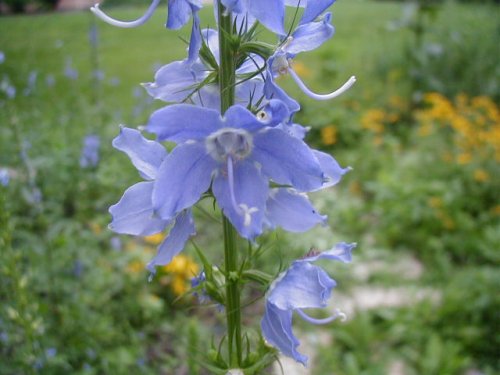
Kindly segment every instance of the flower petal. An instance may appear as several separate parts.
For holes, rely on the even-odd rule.
[[[284,36],[286,33],[284,29],[284,19],[285,11],[284,0],[249,0],[247,3],[248,12],[267,28],[276,33]]]
[[[318,21],[313,21],[299,26],[292,35],[293,39],[290,44],[286,48],[286,53],[295,54],[316,49],[333,36],[334,32],[334,28],[330,23],[331,17],[331,13],[327,13]]]
[[[170,29],[178,29],[185,25],[189,20],[193,12],[197,11],[201,8],[201,4],[199,1],[185,0],[168,0],[168,15],[166,27]]]
[[[134,185],[127,189],[118,203],[110,207],[109,211],[113,218],[108,227],[116,233],[145,236],[157,233],[165,229],[169,222],[155,216],[151,200],[154,182],[147,182],[141,182]]]
[[[300,353],[296,349],[300,343],[297,338],[293,335],[292,328],[292,311],[288,310],[281,310],[269,303],[266,303],[264,316],[261,322],[261,327],[264,338],[268,343],[277,348],[285,355],[292,358],[306,366],[308,358]]]
[[[328,276],[328,274],[321,268],[308,262],[295,261],[285,273],[271,285],[266,299],[280,309],[284,310],[288,310],[310,308],[324,308],[327,304],[327,300],[331,294],[331,290],[336,286],[336,282]]]
[[[160,68],[155,75],[155,82],[142,84],[146,90],[153,98],[162,100],[166,102],[181,102],[187,98],[195,89],[195,85],[203,80],[207,74],[204,70],[205,68],[200,64],[191,65],[185,61],[175,61]]]
[[[304,232],[319,224],[324,224],[328,216],[318,214],[305,194],[300,194],[290,189],[278,188],[272,190],[269,196],[266,207],[266,218],[272,228],[279,226],[287,231],[294,232]]]
[[[317,159],[325,175],[326,179],[324,183],[321,187],[321,189],[333,186],[339,182],[343,175],[350,171],[351,169],[350,167],[344,168],[340,167],[337,161],[330,155],[326,153],[315,150],[313,152]]]
[[[336,1],[334,0],[307,0],[307,4],[303,15],[301,19],[300,24],[304,24],[312,21],[322,13],[330,6]]]
[[[153,191],[153,206],[161,218],[169,220],[176,216],[177,213],[191,206],[197,202],[202,194],[209,188],[212,177],[212,173],[217,165],[214,159],[207,154],[204,144],[200,143],[178,145],[165,159],[160,168],[155,183]]]
[[[266,128],[254,134],[254,149],[251,157],[260,164],[264,173],[271,178],[278,184],[290,185],[300,191],[307,191],[319,188],[323,182],[323,173],[317,160],[309,147],[302,141],[289,135],[281,130],[273,128]]]
[[[340,261],[344,263],[350,263],[352,259],[352,250],[356,247],[357,243],[349,243],[342,242],[335,245],[332,249],[322,252],[319,254],[314,256],[306,257],[301,259],[294,262],[313,262],[320,259],[324,259],[335,260]]]
[[[163,141],[167,140],[177,142],[185,142],[191,140],[200,140],[205,138],[212,133],[222,127],[222,121],[218,111],[186,104],[179,104],[164,107],[154,112],[149,119],[147,126],[147,131],[154,133],[158,136],[158,140]]]
[[[158,248],[158,254],[148,263],[147,268],[151,272],[155,273],[155,266],[160,265],[165,265],[171,262],[174,256],[175,256],[182,251],[189,237],[195,234],[195,230],[194,221],[192,217],[191,210],[185,210],[177,216],[174,224],[168,235],[160,245]]]
[[[219,173],[214,179],[212,188],[218,204],[222,210],[224,214],[238,231],[241,236],[248,239],[252,239],[261,234],[265,210],[265,205],[268,193],[268,181],[254,165],[247,161],[242,160],[235,164],[233,174],[234,196],[236,203],[239,207],[235,208],[231,198],[231,193],[227,173]]]
[[[139,130],[123,127],[121,126],[120,133],[112,142],[113,147],[123,152],[128,156],[143,178],[149,180],[155,179],[159,168],[163,160],[167,156],[167,152],[165,149],[160,143],[146,139],[142,135]]]

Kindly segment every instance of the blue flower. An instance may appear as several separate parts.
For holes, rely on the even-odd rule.
[[[280,35],[286,35],[284,28],[285,4],[285,0],[221,0],[221,2],[227,11],[232,12],[237,15],[241,15],[247,18],[249,25],[253,23],[255,18],[257,20],[267,28],[272,31]]]
[[[10,174],[8,169],[6,168],[0,168],[0,185],[4,186],[5,187],[9,185],[10,179]]]
[[[194,223],[190,210],[184,210],[170,220],[165,220],[156,216],[152,204],[152,195],[155,179],[161,164],[167,155],[165,148],[157,142],[148,140],[142,136],[138,130],[122,128],[119,136],[113,140],[113,146],[126,154],[145,180],[134,185],[127,189],[118,203],[110,207],[109,211],[113,218],[109,228],[118,233],[142,236],[152,235],[161,232],[171,225],[170,233],[159,246],[157,255],[146,266],[154,274],[156,265],[164,265],[170,263],[171,259],[183,249],[186,242],[195,232]]]
[[[83,168],[95,168],[98,164],[99,160],[99,156],[100,138],[98,135],[90,134],[85,137],[83,141],[83,146],[80,158],[80,166]]]
[[[219,48],[218,31],[211,29],[205,29],[197,32],[193,30],[187,59],[170,63],[160,68],[155,75],[155,81],[143,84],[146,90],[153,98],[175,103],[188,102],[212,109],[220,109],[220,89],[215,83],[207,83],[206,79],[213,73],[213,67],[206,65],[198,56],[201,40],[195,39],[193,34],[203,39],[218,64],[219,62]],[[236,104],[247,106],[253,97],[256,102],[263,94],[264,83],[260,75],[256,73],[265,66],[265,61],[259,56],[253,54],[236,69],[236,83],[235,90]],[[249,80],[248,74],[257,74]]]
[[[160,166],[153,191],[153,206],[159,216],[165,220],[169,220],[179,212],[195,204],[206,191],[210,188],[224,214],[244,238],[253,239],[262,232],[266,202],[269,195],[269,180],[278,184],[292,187],[299,191],[310,191],[320,188],[325,180],[325,175],[313,151],[301,140],[291,136],[282,130],[274,127],[282,121],[287,112],[283,105],[273,102],[273,112],[261,120],[244,107],[238,105],[230,107],[222,118],[218,111],[184,104],[168,106],[157,111],[151,116],[147,125],[147,130],[157,135],[159,141],[171,141],[179,143],[165,159]]]
[[[331,17],[331,13],[327,13],[315,20],[298,26],[291,36],[287,38],[284,42],[268,60],[267,67],[266,83],[268,92],[272,91],[281,96],[286,95],[278,88],[273,79],[279,75],[290,74],[301,90],[310,97],[317,100],[328,100],[337,97],[349,89],[356,81],[354,75],[342,86],[338,89],[328,94],[318,94],[313,92],[306,86],[295,72],[292,64],[293,60],[298,53],[314,50],[320,46],[334,34],[334,28],[330,23]]]
[[[337,309],[330,317],[323,319],[315,319],[306,314],[303,309],[325,308],[336,283],[322,268],[311,263],[317,260],[324,259],[336,260],[345,263],[351,262],[351,253],[356,244],[339,243],[330,250],[320,253],[310,252],[305,258],[294,261],[290,267],[275,280],[268,290],[266,297],[266,303],[264,316],[261,322],[262,334],[267,342],[278,349],[285,355],[293,358],[304,365],[307,365],[307,357],[296,350],[300,343],[294,335],[292,329],[292,320],[294,312],[307,321],[314,324],[326,324],[338,318],[345,319],[345,315]]]
[[[331,5],[336,1],[334,0],[285,0],[285,5],[295,7],[299,6],[301,7],[305,7],[305,10],[302,16],[299,24],[301,25],[312,21],[318,17],[321,14]]]
[[[191,16],[195,16],[202,7],[201,0],[168,0],[168,16],[166,26],[171,29],[178,29],[185,25],[189,20]],[[110,17],[107,15],[100,9],[98,4],[90,8],[95,15],[102,20],[111,25],[124,28],[133,28],[144,24],[149,20],[158,6],[161,0],[153,0],[148,9],[144,14],[144,15],[133,21],[120,21]]]

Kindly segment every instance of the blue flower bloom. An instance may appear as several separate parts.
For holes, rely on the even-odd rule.
[[[274,281],[266,295],[265,313],[261,323],[262,333],[267,342],[278,349],[285,355],[293,358],[304,365],[307,365],[307,357],[296,350],[300,343],[294,335],[292,329],[292,320],[294,311],[306,321],[315,324],[326,324],[338,318],[345,319],[345,315],[337,309],[329,318],[321,319],[315,319],[306,314],[303,309],[325,308],[332,291],[336,284],[322,268],[311,263],[321,259],[337,260],[346,263],[351,262],[351,253],[356,244],[339,243],[330,250],[320,253],[311,252],[305,258],[294,261],[291,266]]]
[[[193,30],[187,59],[170,63],[160,68],[155,75],[155,82],[146,83],[142,85],[153,98],[175,103],[188,102],[216,110],[220,109],[220,91],[218,85],[209,83],[199,87],[213,71],[213,67],[208,66],[199,58],[198,53],[201,43],[201,36],[218,64],[219,62],[219,48],[218,31],[211,29],[205,29],[197,32]],[[259,74],[249,80],[248,75],[256,72],[264,67],[265,63],[261,57],[253,54],[236,70],[236,83],[235,90],[236,104],[247,106],[253,97],[256,102],[263,94],[263,80]],[[200,39],[196,39],[192,35],[198,35]]]
[[[113,146],[127,155],[140,174],[146,181],[140,182],[127,189],[118,203],[110,207],[109,211],[113,218],[109,228],[118,233],[145,236],[158,233],[164,230],[167,226],[172,225],[169,234],[158,247],[158,253],[146,267],[154,274],[156,265],[164,265],[170,263],[171,259],[181,251],[189,237],[195,233],[194,224],[190,210],[184,210],[170,220],[165,220],[156,216],[152,204],[152,194],[155,180],[158,174],[159,167],[167,155],[165,148],[157,142],[148,140],[142,136],[138,130],[122,128],[119,136],[113,140]]]
[[[284,28],[285,4],[285,0],[222,0],[221,2],[228,12],[232,12],[237,15],[241,15],[247,18],[249,25],[253,23],[255,18],[257,20],[267,28],[272,31],[280,35],[286,35]]]
[[[94,168],[98,165],[99,159],[100,136],[92,134],[88,135],[84,138],[82,152],[80,158],[80,166],[83,168]]]
[[[9,185],[10,179],[10,174],[8,169],[6,168],[0,168],[0,185],[4,186],[5,187]]]
[[[159,169],[153,192],[153,206],[160,217],[168,221],[182,210],[192,206],[210,188],[223,212],[243,237],[253,239],[262,232],[266,203],[269,193],[269,179],[278,184],[292,187],[299,191],[309,191],[321,188],[326,176],[313,152],[304,142],[273,126],[278,125],[288,113],[283,107],[273,102],[274,113],[261,120],[245,108],[237,105],[229,108],[222,118],[218,111],[184,104],[168,106],[157,111],[151,116],[147,125],[147,130],[157,135],[160,141],[172,141],[178,143],[177,147],[166,157]]]
[[[295,7],[299,6],[301,7],[305,7],[305,10],[302,16],[300,21],[300,25],[310,22],[317,18],[321,14],[331,5],[336,1],[334,0],[285,0],[285,5]]]
[[[320,46],[334,34],[334,28],[330,23],[331,17],[331,13],[327,13],[315,20],[298,26],[294,31],[268,60],[267,65],[267,70],[266,83],[268,91],[272,90],[278,93],[282,96],[287,94],[281,94],[282,90],[277,87],[273,80],[276,76],[283,75],[289,73],[302,91],[311,98],[318,100],[328,100],[337,97],[349,89],[356,81],[354,75],[342,86],[338,89],[328,94],[318,94],[311,91],[302,81],[293,69],[292,62],[295,57],[298,53],[314,50]]]

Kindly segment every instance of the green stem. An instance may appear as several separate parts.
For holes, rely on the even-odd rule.
[[[240,367],[242,363],[241,309],[240,300],[240,293],[237,240],[237,232],[233,226],[225,216],[223,220],[224,242],[225,272],[226,298],[226,314],[228,337],[228,352],[229,362],[231,367]],[[233,35],[231,14],[225,10],[220,0],[218,0],[219,37],[220,59],[220,63],[218,75],[221,101],[221,114],[224,114],[227,109],[234,104],[235,70],[235,59],[234,52],[231,45],[231,39]]]

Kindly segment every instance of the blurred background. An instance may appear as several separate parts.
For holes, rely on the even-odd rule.
[[[351,265],[325,264],[338,283],[330,302],[348,313],[348,321],[315,328],[295,321],[301,351],[311,357],[307,371],[283,359],[283,374],[393,375],[498,374],[500,370],[500,272],[500,120],[499,105],[500,9],[496,1],[405,1],[339,0],[331,9],[336,32],[332,40],[314,52],[299,55],[293,67],[316,92],[328,92],[341,85],[350,75],[357,75],[357,84],[347,93],[331,102],[316,102],[302,95],[288,76],[278,82],[301,101],[302,109],[295,120],[311,128],[306,139],[314,147],[332,153],[342,165],[354,167],[338,186],[311,196],[322,213],[329,215],[329,225],[299,236],[278,232],[265,236],[269,247],[260,260],[262,269],[275,274],[280,263],[287,264],[313,246],[325,250],[338,241],[359,243]],[[0,7],[0,215],[0,374],[205,374],[201,364],[213,339],[223,331],[224,318],[213,305],[200,306],[189,292],[191,278],[203,268],[192,244],[150,283],[144,266],[154,254],[162,235],[139,239],[111,233],[107,208],[119,200],[124,190],[141,179],[127,157],[110,146],[121,124],[135,128],[145,123],[152,111],[164,103],[151,101],[139,83],[154,81],[154,73],[161,65],[184,58],[189,26],[178,32],[164,29],[167,11],[163,3],[149,23],[137,29],[118,29],[100,22],[88,10],[92,0],[1,0]],[[218,218],[209,205],[195,211],[198,235],[194,240],[212,262],[221,262]],[[135,19],[145,11],[148,1],[106,0],[102,8],[118,19]],[[257,330],[263,305],[260,299],[245,308],[246,324]],[[211,5],[202,9],[202,26],[214,26]],[[247,300],[259,289],[252,287]]]

